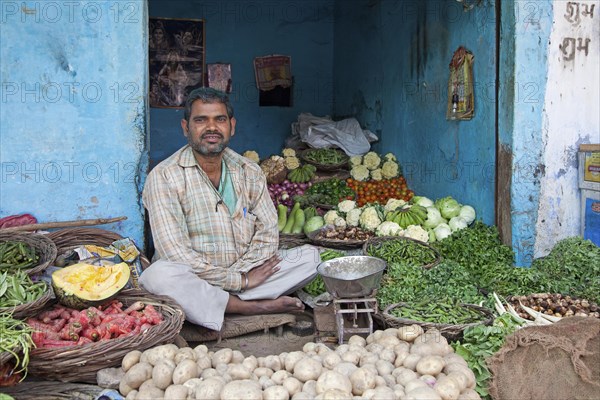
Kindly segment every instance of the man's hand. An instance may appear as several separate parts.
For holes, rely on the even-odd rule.
[[[258,286],[268,279],[273,274],[280,270],[280,266],[278,265],[281,259],[278,255],[274,255],[259,266],[254,268],[248,272],[248,287],[245,287],[244,290],[252,289]]]

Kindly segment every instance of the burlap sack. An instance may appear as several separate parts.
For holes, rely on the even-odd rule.
[[[489,391],[494,400],[567,400],[600,399],[600,320],[589,317],[570,317],[552,325],[523,328],[507,338],[505,344],[488,362],[492,375]]]

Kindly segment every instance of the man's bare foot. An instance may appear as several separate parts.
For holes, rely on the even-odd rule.
[[[282,296],[276,299],[268,300],[252,300],[244,301],[235,296],[230,296],[226,309],[226,313],[231,313],[247,315],[267,314],[293,312],[300,312],[304,310],[304,305],[300,299],[287,296]]]

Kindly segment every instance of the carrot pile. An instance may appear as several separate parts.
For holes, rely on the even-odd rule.
[[[89,343],[136,335],[163,321],[162,315],[151,305],[138,301],[124,309],[121,302],[114,300],[106,304],[98,307],[90,307],[80,311],[59,305],[55,305],[52,309],[44,311],[35,317],[29,318],[25,322],[33,329],[32,340],[38,348],[55,348],[87,344]]]

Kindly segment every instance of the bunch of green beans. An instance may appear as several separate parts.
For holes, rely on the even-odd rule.
[[[303,288],[303,290],[312,296],[317,296],[327,291],[323,280],[321,275],[317,275],[314,279]],[[327,249],[320,253],[320,257],[321,261],[326,261],[346,255],[342,252],[331,249]]]
[[[11,314],[2,313],[0,316],[0,352],[9,352],[15,359],[15,369],[14,373],[25,372],[23,379],[26,377],[26,370],[29,363],[29,349],[34,346],[31,336],[33,329],[26,324],[19,320],[13,319]],[[22,353],[21,358],[19,355]]]
[[[435,261],[437,257],[436,253],[430,248],[421,244],[412,241],[400,239],[397,240],[391,239],[379,243],[375,243],[368,246],[367,251],[369,255],[383,259],[389,264],[394,263],[401,263],[414,266],[421,266],[429,264]]]
[[[348,156],[344,153],[336,149],[323,148],[319,149],[312,149],[304,153],[304,159],[317,163],[325,165],[333,165],[342,163],[348,160]]]
[[[472,323],[480,321],[482,318],[481,314],[469,307],[442,301],[436,303],[429,301],[424,301],[417,303],[411,303],[397,307],[391,310],[391,314],[395,315],[396,317],[408,319],[421,322],[426,322],[444,324],[454,324],[452,325]]]
[[[39,255],[37,255],[35,249],[27,243],[19,241],[7,241],[0,244],[0,271],[4,271],[14,269],[25,269],[37,265],[39,259]]]
[[[42,297],[47,290],[47,284],[43,281],[33,282],[27,273],[21,270],[18,270],[11,274],[6,271],[0,274],[0,308],[13,307],[32,302]]]

